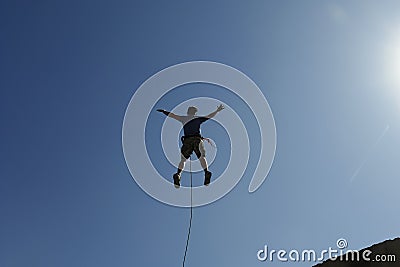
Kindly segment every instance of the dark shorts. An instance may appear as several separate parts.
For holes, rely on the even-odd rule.
[[[204,146],[203,141],[200,137],[187,137],[183,139],[183,144],[181,148],[181,156],[185,158],[187,160],[194,151],[195,153],[198,158],[203,157],[205,157],[205,150]]]

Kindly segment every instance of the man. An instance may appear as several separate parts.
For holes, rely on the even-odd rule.
[[[182,171],[184,167],[186,161],[194,151],[200,162],[205,174],[204,185],[208,186],[210,182],[212,173],[208,169],[208,165],[205,156],[205,151],[203,141],[204,138],[201,135],[200,127],[202,123],[215,116],[216,114],[224,109],[224,105],[220,104],[215,111],[204,117],[200,117],[196,116],[198,109],[193,106],[188,107],[187,114],[186,116],[180,116],[170,112],[160,109],[156,110],[162,113],[169,117],[170,117],[179,121],[183,124],[184,135],[181,139],[183,143],[181,150],[181,159],[178,168],[177,172],[173,176],[174,184],[176,188],[180,188],[180,180]]]

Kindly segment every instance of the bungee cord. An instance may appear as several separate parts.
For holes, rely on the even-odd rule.
[[[190,158],[190,164],[189,162],[190,170],[190,218],[188,232],[185,249],[183,261],[183,267],[185,266],[185,262],[187,253],[188,246],[190,238],[191,229],[193,213],[192,196],[192,176],[191,155]]]

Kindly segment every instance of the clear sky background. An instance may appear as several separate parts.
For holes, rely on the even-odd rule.
[[[212,204],[195,209],[186,266],[310,266],[315,263],[258,262],[256,252],[267,244],[272,249],[335,249],[337,238],[346,238],[351,249],[357,249],[400,235],[399,195],[400,121],[400,1],[65,1],[0,1],[0,115],[1,119],[0,160],[0,266],[8,267],[135,266],[181,266],[189,220],[189,210],[165,205],[147,196],[132,179],[124,161],[121,142],[121,130],[125,110],[136,89],[150,76],[168,66],[192,60],[210,60],[230,65],[246,73],[261,88],[273,111],[277,130],[277,147],[275,161],[265,183],[252,195],[247,191],[254,167],[255,154],[251,155],[252,162],[241,181],[227,196]],[[211,167],[216,175],[224,168],[227,143],[215,133],[225,134],[216,124],[208,123],[203,130],[218,143],[217,161]],[[214,93],[212,86],[195,85],[202,90],[197,96],[220,97],[237,109],[252,123],[245,106],[222,93]],[[153,144],[149,150],[167,179],[174,169],[160,154],[162,149]],[[182,86],[160,102],[159,108],[171,108],[193,95],[178,94]],[[153,123],[147,127],[150,132],[158,134],[165,118],[156,113],[149,117]],[[258,139],[254,137],[252,153],[256,152]],[[194,176],[201,185],[202,176],[200,172]],[[159,142],[159,135],[154,134],[155,142]],[[204,114],[213,110],[199,111]]]

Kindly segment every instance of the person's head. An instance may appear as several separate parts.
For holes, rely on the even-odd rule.
[[[194,106],[190,106],[189,108],[188,106],[187,115],[191,115],[193,116],[197,113],[198,109]]]

